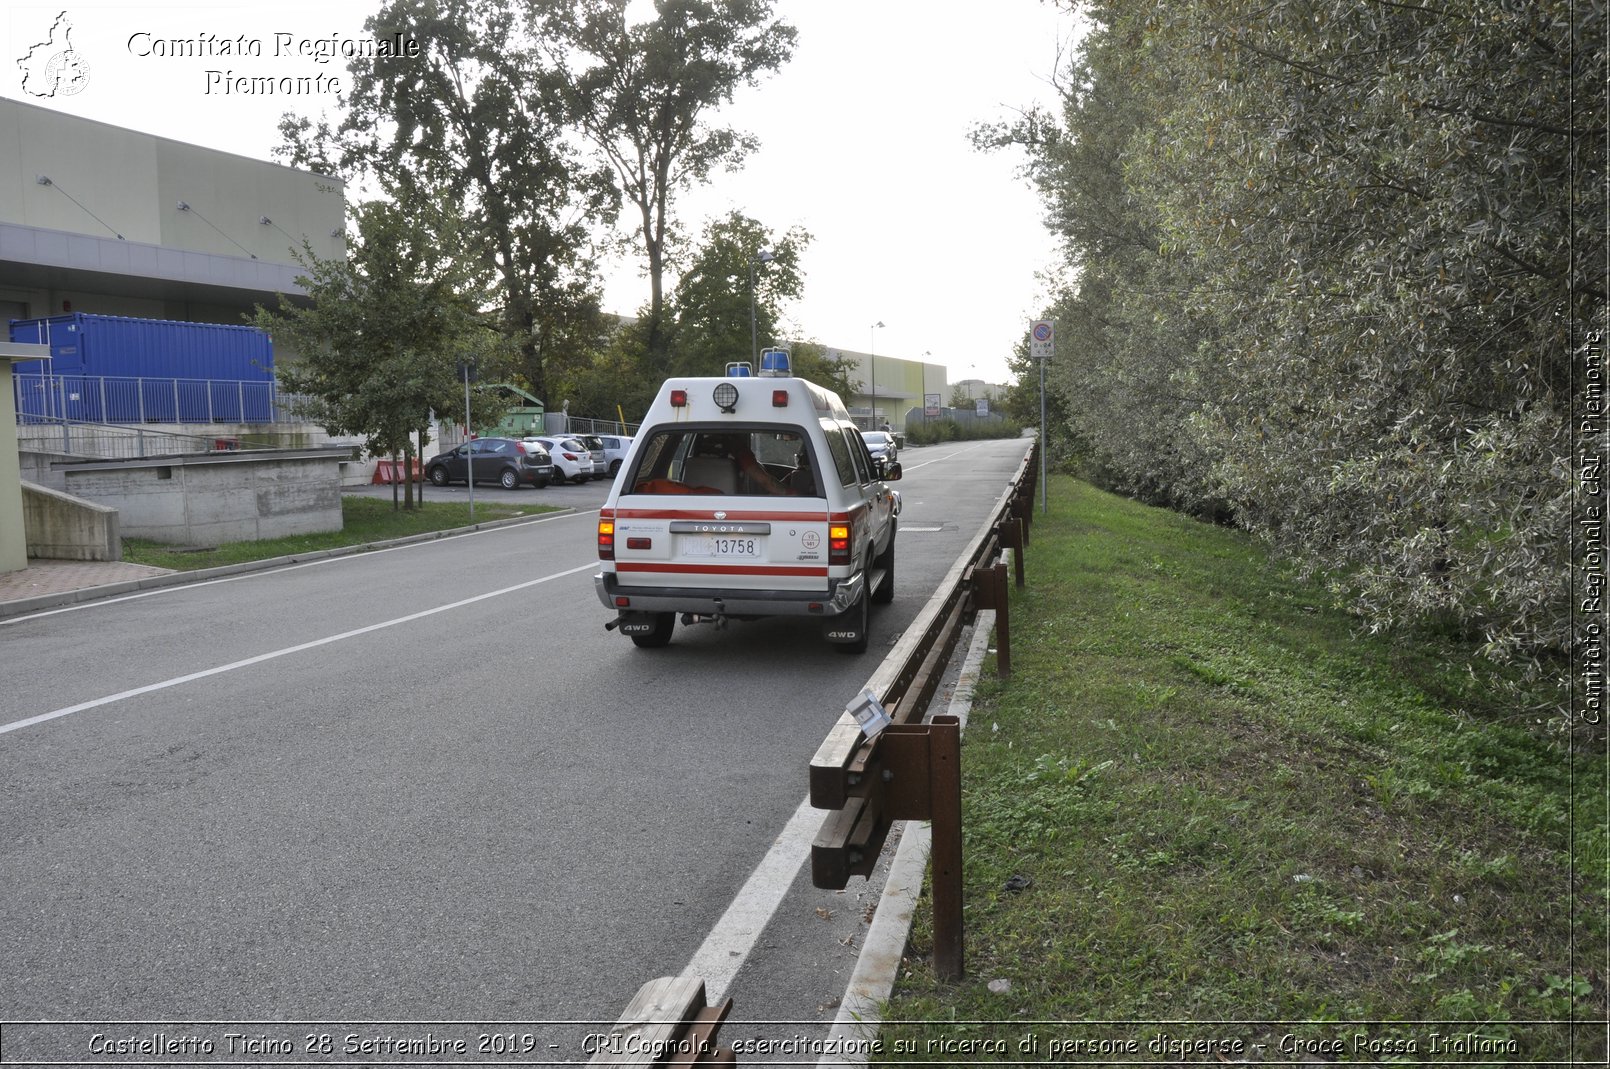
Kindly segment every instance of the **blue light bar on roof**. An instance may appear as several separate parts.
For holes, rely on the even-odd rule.
[[[791,377],[791,364],[788,350],[779,348],[771,348],[762,351],[759,375],[767,377]]]

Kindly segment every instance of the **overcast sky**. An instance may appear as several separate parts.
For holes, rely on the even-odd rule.
[[[838,348],[943,363],[952,382],[971,377],[1004,381],[1007,357],[1047,298],[1042,273],[1054,266],[1054,244],[1042,226],[1040,203],[1016,173],[1021,160],[1009,154],[980,154],[967,141],[973,124],[1010,117],[1020,106],[1051,102],[1050,73],[1074,30],[1070,18],[1042,0],[992,0],[967,12],[913,0],[777,0],[776,11],[800,31],[793,60],[722,113],[725,120],[760,137],[761,148],[740,172],[718,175],[709,187],[683,196],[676,207],[688,230],[736,208],[778,231],[798,225],[811,232],[804,299],[786,312],[801,335]],[[86,76],[78,92],[39,98],[24,91],[20,67],[0,77],[0,93],[40,106],[264,160],[278,142],[275,126],[282,111],[338,113],[336,96],[266,97],[227,92],[218,75],[345,77],[344,65],[298,54],[309,41],[362,37],[362,23],[379,0],[327,0],[321,4],[210,0],[204,3],[13,3],[4,16],[5,55],[15,61],[44,39],[64,11]],[[630,314],[647,300],[647,283],[635,263],[622,261],[608,270],[604,301],[608,310]],[[260,55],[173,56],[160,42],[208,37],[256,42]]]

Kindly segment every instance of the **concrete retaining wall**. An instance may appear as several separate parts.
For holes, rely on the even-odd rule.
[[[47,487],[25,481],[22,485],[24,522],[28,557],[33,558],[94,561],[119,561],[123,557],[118,509],[86,501]]]
[[[122,537],[143,537],[174,545],[201,546],[342,529],[340,465],[346,454],[329,451],[277,450],[187,455],[111,462],[101,461],[58,465],[70,493],[120,511]]]

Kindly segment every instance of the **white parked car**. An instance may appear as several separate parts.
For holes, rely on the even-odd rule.
[[[605,470],[605,477],[614,478],[618,472],[634,441],[632,437],[620,435],[600,434],[595,436],[601,444]],[[595,467],[599,458],[599,448],[593,447]]]
[[[592,456],[594,465],[592,478],[596,480],[608,479],[612,476],[609,467],[605,442],[599,435],[589,432],[570,432],[569,437],[573,438],[579,442],[588,449]]]
[[[594,463],[592,454],[582,442],[569,435],[549,437],[528,437],[524,441],[538,443],[549,453],[554,467],[553,482],[556,486],[569,481],[580,482],[590,480],[594,474]]]

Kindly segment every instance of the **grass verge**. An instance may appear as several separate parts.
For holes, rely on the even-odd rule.
[[[229,543],[206,549],[181,549],[144,539],[125,538],[123,561],[178,570],[195,570],[357,545],[458,528],[499,519],[557,511],[554,507],[479,503],[472,522],[466,503],[428,502],[411,510],[395,510],[389,500],[347,494],[342,500],[343,527],[341,531],[289,536],[259,541]]]
[[[1028,587],[1013,594],[1013,677],[983,681],[964,742],[966,980],[947,984],[933,974],[931,913],[921,908],[881,1037],[881,1061],[1206,1064],[1240,1060],[1521,1065],[1570,1059],[1604,1064],[1606,783],[1603,743],[1567,745],[1564,733],[1511,718],[1460,667],[1470,653],[1434,638],[1407,642],[1366,635],[1317,588],[1292,580],[1250,538],[1057,478],[1027,553]]]

